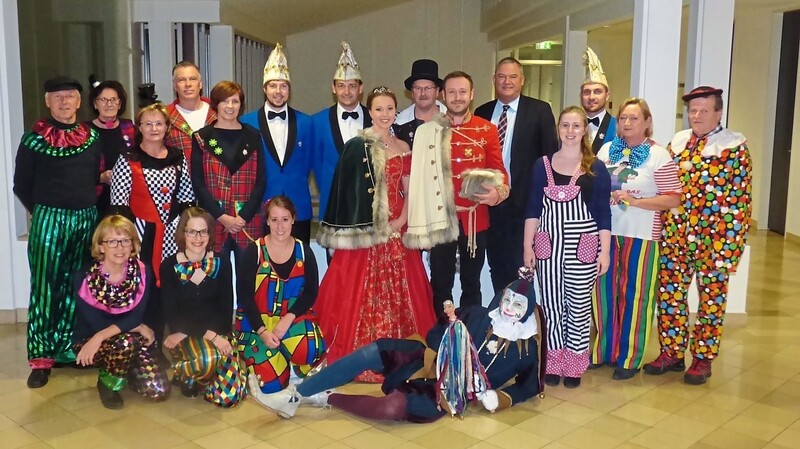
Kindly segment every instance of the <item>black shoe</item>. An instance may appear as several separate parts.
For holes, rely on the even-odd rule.
[[[551,374],[546,374],[545,377],[545,384],[549,386],[558,386],[561,380],[561,377],[557,375]]]
[[[577,388],[581,383],[581,378],[579,377],[564,377],[564,386],[567,388]]]
[[[197,397],[199,393],[199,386],[197,382],[193,379],[188,379],[181,384],[181,392],[184,397],[191,398]]]
[[[618,367],[614,371],[612,378],[615,380],[625,380],[630,379],[636,375],[639,371],[639,369],[626,369]]]
[[[27,387],[33,389],[44,387],[48,382],[51,371],[48,367],[47,369],[33,369],[30,374],[27,380]]]
[[[590,363],[587,368],[588,370],[592,370],[604,367],[606,365],[603,363]]]
[[[100,382],[98,380],[97,388],[101,402],[105,408],[115,410],[123,408],[123,400],[119,392],[114,391],[110,389]]]

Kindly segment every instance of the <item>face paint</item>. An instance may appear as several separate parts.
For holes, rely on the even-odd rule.
[[[528,298],[509,289],[505,289],[499,306],[501,318],[505,321],[513,323],[519,321],[524,316],[527,311],[528,305]]]

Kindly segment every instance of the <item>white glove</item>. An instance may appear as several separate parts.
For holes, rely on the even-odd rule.
[[[489,390],[479,397],[480,401],[487,411],[494,413],[497,408],[499,404],[498,396],[495,390]]]

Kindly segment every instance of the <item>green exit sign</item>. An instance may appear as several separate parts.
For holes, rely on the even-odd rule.
[[[540,50],[549,50],[552,48],[552,44],[554,44],[550,41],[542,41],[544,42],[539,42],[535,44],[535,49]]]

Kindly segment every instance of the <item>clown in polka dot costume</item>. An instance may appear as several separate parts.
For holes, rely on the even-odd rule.
[[[729,276],[734,273],[744,250],[751,214],[751,160],[744,136],[720,126],[722,112],[721,89],[702,86],[682,97],[686,102],[691,129],[678,132],[668,147],[678,167],[678,175],[683,185],[682,203],[678,208],[665,212],[659,274],[660,286],[657,299],[659,340],[661,345],[661,356],[644,368],[648,374],[662,374],[668,371],[682,371],[684,367],[684,352],[689,348],[694,361],[683,377],[688,384],[703,384],[711,374],[711,361],[718,356],[723,325]],[[696,277],[700,298],[696,322],[690,330],[687,288]]]

